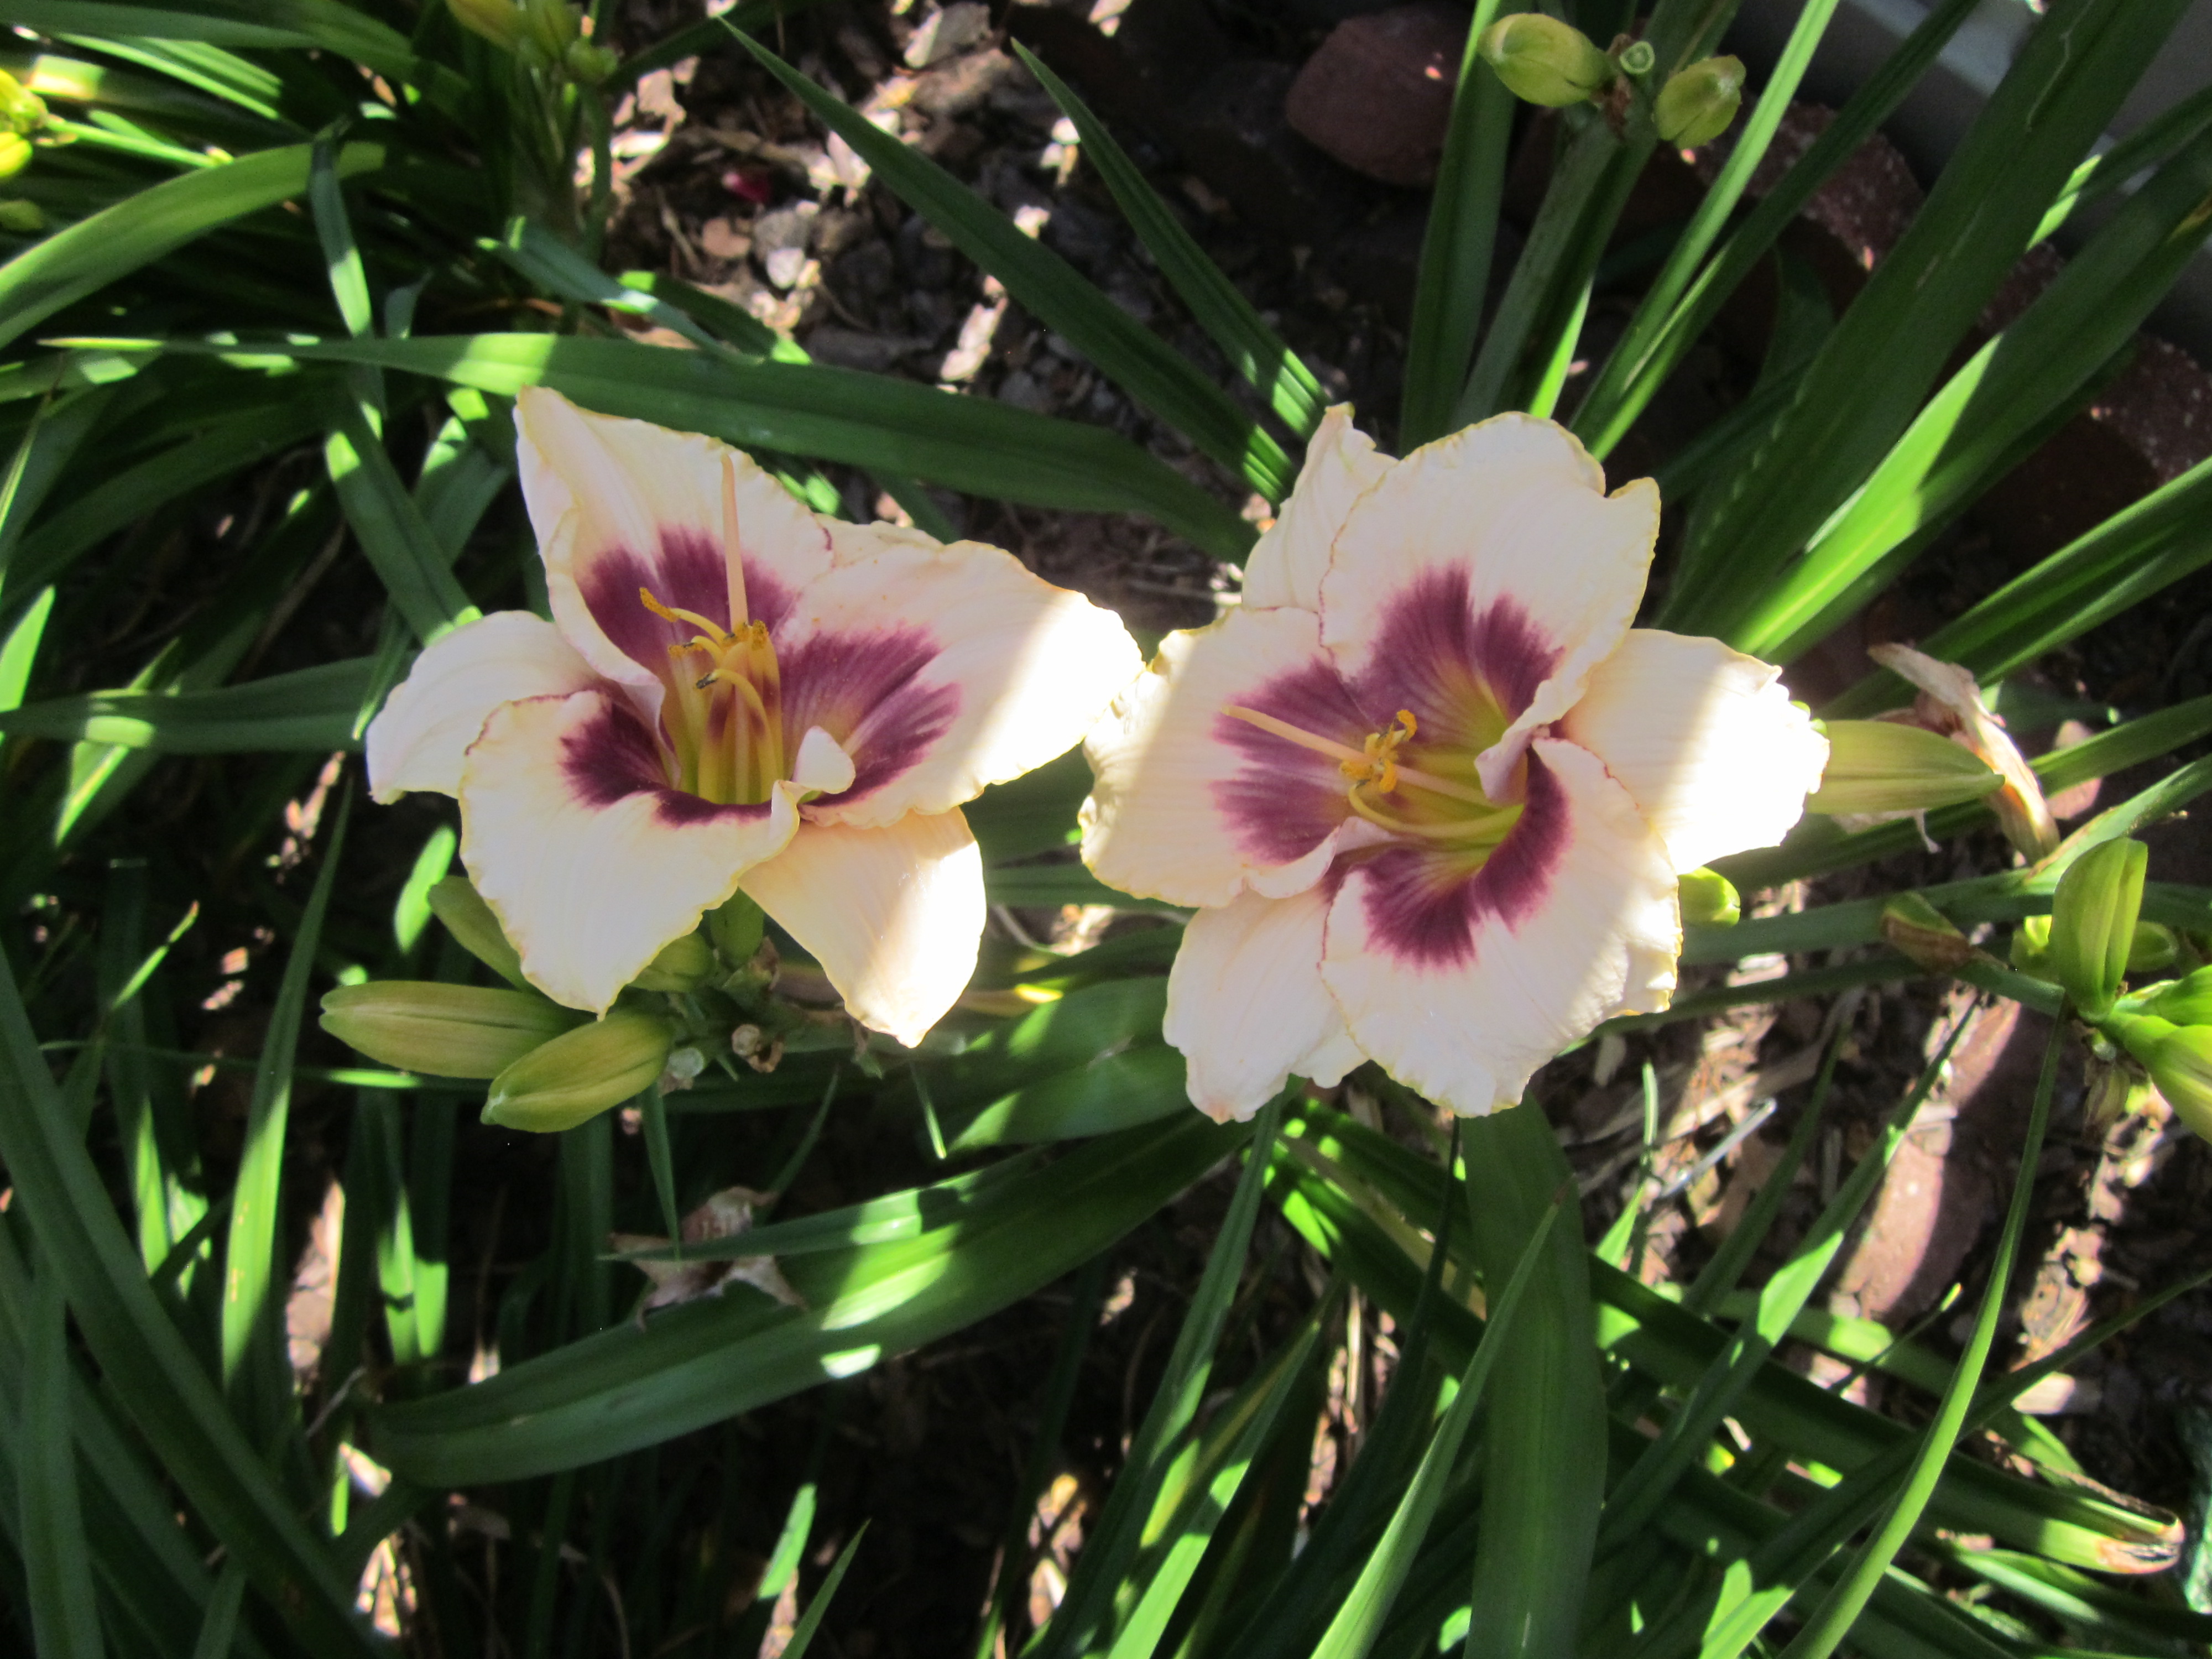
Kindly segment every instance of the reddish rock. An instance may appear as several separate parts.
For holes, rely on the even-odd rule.
[[[1291,128],[1323,151],[1364,174],[1388,184],[1420,187],[1433,181],[1445,139],[1455,79],[1467,39],[1468,15],[1437,0],[1419,1],[1346,21],[1334,28],[1301,70],[1288,94],[1287,114]]]

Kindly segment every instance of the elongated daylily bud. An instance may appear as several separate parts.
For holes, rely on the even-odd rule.
[[[1745,77],[1745,65],[1735,56],[1718,56],[1690,65],[1669,77],[1659,93],[1654,106],[1655,125],[1662,142],[1675,147],[1694,149],[1725,132],[1740,108]]]
[[[597,1022],[572,1030],[526,1054],[497,1074],[482,1114],[484,1121],[531,1132],[549,1133],[566,1130],[631,1098],[658,1079],[665,1068],[678,1031],[673,1022],[653,1014],[618,1007]]]
[[[321,1024],[325,1030],[374,1060],[405,1070],[462,1079],[492,1079],[528,1053],[577,1024],[581,1017],[533,993],[432,982],[386,981],[335,988],[323,997]]]
[[[45,230],[47,224],[43,212],[35,203],[27,200],[0,201],[0,229],[20,234],[36,234]]]
[[[765,916],[759,905],[741,891],[707,915],[708,933],[715,949],[730,968],[739,968],[750,961],[758,950],[764,933]]]
[[[465,876],[449,876],[431,886],[426,897],[434,914],[465,949],[520,990],[533,989],[522,972],[519,955],[506,937],[496,917]]]
[[[632,984],[637,988],[651,992],[683,993],[696,989],[715,974],[717,964],[714,951],[704,937],[695,932],[682,936],[665,945]]]
[[[29,163],[33,153],[33,147],[27,139],[13,132],[0,131],[0,179],[9,178],[21,171]]]
[[[1679,878],[1678,893],[1683,923],[1686,926],[1733,926],[1741,919],[1740,895],[1731,883],[1709,868],[1701,867]]]
[[[2145,1006],[2143,1012],[2177,1025],[2212,1024],[2212,967],[2203,967],[2158,989]]]
[[[2012,965],[2022,972],[2047,980],[2051,977],[2049,963],[2051,918],[2047,915],[2024,917],[2015,927],[2008,952]]]
[[[2181,1121],[2198,1136],[2212,1140],[2212,1026],[2176,1026],[2163,1019],[2148,1017],[2125,1017],[2108,1022],[2104,1030],[2118,1039],[2143,1066]]]
[[[2140,842],[2123,838],[2104,842],[2077,859],[2061,877],[2053,898],[2049,960],[2051,975],[2087,1020],[2100,1020],[2111,1009],[2124,977],[2139,913],[2148,850]]]
[[[2153,974],[2172,966],[2179,957],[2179,940],[2172,929],[2157,922],[2139,920],[2136,924],[2127,960],[2127,973],[2132,976]]]
[[[448,9],[462,25],[503,50],[513,52],[520,41],[526,21],[524,13],[512,0],[447,0]]]
[[[48,111],[42,99],[25,87],[12,75],[0,70],[0,127],[17,134],[27,133],[45,125],[48,118]]]
[[[1478,49],[1509,90],[1523,100],[1546,106],[1564,106],[1586,101],[1613,81],[1614,64],[1587,36],[1562,21],[1534,12],[1516,14],[1500,20],[1484,33]]]
[[[1838,720],[1824,723],[1831,755],[1819,788],[1806,802],[1807,811],[1836,815],[1920,811],[1981,798],[2002,787],[2003,778],[1965,747],[1922,728],[1892,721]]]
[[[1884,939],[1917,965],[1931,972],[1951,973],[1973,957],[1973,946],[1962,933],[1918,893],[1910,891],[1893,896],[1885,904],[1878,924]]]

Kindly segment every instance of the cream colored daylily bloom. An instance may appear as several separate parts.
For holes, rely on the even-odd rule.
[[[1249,1116],[1294,1073],[1328,1085],[1366,1057],[1455,1111],[1476,1115],[1517,1101],[1535,1067],[1614,1014],[1662,1009],[1673,993],[1680,938],[1676,878],[1726,854],[1779,841],[1819,781],[1827,749],[1769,665],[1709,640],[1633,628],[1659,519],[1657,490],[1646,480],[1607,495],[1599,466],[1561,427],[1523,416],[1503,416],[1391,461],[1338,408],[1327,415],[1282,517],[1253,551],[1242,605],[1209,629],[1175,635],[1086,740],[1097,782],[1083,813],[1084,860],[1101,878],[1125,890],[1198,908],[1170,976],[1165,1035],[1188,1057],[1192,1101],[1216,1117]]]
[[[528,388],[517,404],[523,490],[544,556],[553,620],[503,611],[454,630],[427,648],[367,733],[371,787],[380,801],[424,788],[459,797],[465,863],[537,987],[564,1005],[603,1013],[665,946],[742,890],[817,958],[855,1019],[912,1044],[950,1007],[972,973],[985,910],[980,855],[959,807],[988,785],[1019,775],[1067,749],[1139,668],[1134,646],[1113,615],[1036,578],[1000,549],[815,516],[744,455],[709,438],[587,413],[552,392]]]

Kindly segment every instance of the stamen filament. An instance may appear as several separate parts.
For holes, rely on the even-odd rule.
[[[1345,763],[1365,765],[1367,757],[1360,750],[1307,732],[1284,720],[1255,709],[1236,705],[1227,705],[1221,712],[1310,750]]]
[[[1357,815],[1391,832],[1437,840],[1499,840],[1519,817],[1520,807],[1509,806],[1468,817],[1429,823],[1408,821],[1381,811],[1363,799],[1361,787],[1356,786],[1347,792],[1347,803]]]

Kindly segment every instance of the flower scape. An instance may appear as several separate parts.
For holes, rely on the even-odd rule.
[[[1330,1085],[1365,1058],[1455,1112],[1477,1115],[1516,1102],[1534,1069],[1612,1016],[1664,1009],[1674,988],[1681,936],[1677,878],[1728,853],[1779,842],[1820,781],[1828,747],[1769,665],[1708,639],[1632,628],[1660,519],[1656,487],[1644,480],[1607,495],[1599,465],[1556,423],[1516,414],[1499,416],[1390,461],[1338,409],[1328,414],[1285,510],[1252,553],[1241,606],[1208,629],[1176,634],[1086,742],[1097,786],[1082,816],[1084,859],[1101,878],[1124,890],[1198,908],[1170,975],[1164,1034],[1188,1058],[1191,1100],[1216,1118],[1250,1117],[1295,1073]]]

